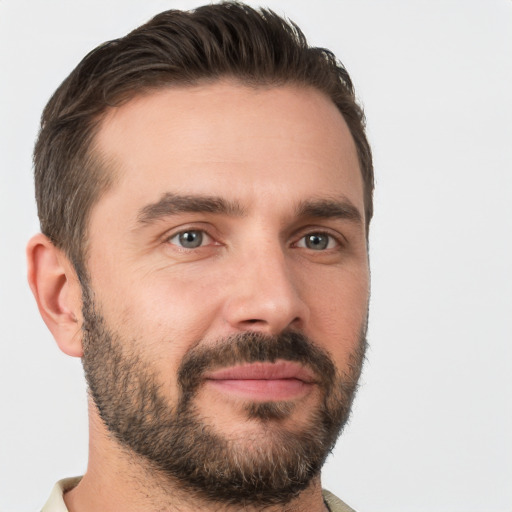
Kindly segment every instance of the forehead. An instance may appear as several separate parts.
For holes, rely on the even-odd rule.
[[[188,87],[170,87],[139,96],[119,107],[110,109],[104,119],[97,136],[96,146],[107,162],[112,162],[117,179],[113,190],[108,195],[129,200],[133,206],[156,200],[164,193],[233,195],[242,201],[283,192],[292,199],[314,189],[323,194],[353,194],[352,201],[363,210],[362,182],[355,146],[345,121],[332,101],[316,89],[288,85],[276,87],[250,87],[230,81]]]

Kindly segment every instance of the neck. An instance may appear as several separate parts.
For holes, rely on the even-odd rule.
[[[90,410],[90,438],[89,463],[86,473],[77,487],[67,493],[64,498],[69,512],[102,512],[107,509],[111,512],[141,512],[149,510],[161,512],[196,512],[200,510],[206,512],[240,512],[241,504],[232,505],[206,501],[197,493],[150,468],[145,459],[122,447],[112,438],[95,412]],[[323,502],[320,477],[313,479],[309,486],[288,503],[268,506],[254,504],[243,506],[244,512],[255,512],[263,510],[267,512],[323,512],[327,510]]]

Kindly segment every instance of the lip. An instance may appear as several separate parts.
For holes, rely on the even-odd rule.
[[[205,379],[207,383],[219,391],[224,393],[258,401],[279,401],[296,399],[308,393],[312,388],[316,381],[314,374],[308,369],[297,363],[288,361],[277,361],[273,363],[262,362],[245,364],[221,369],[205,374]]]
[[[308,383],[314,383],[316,379],[313,372],[299,364],[291,361],[279,360],[273,363],[264,362],[248,363],[205,373],[205,378],[209,380],[266,380],[289,379],[296,379]]]

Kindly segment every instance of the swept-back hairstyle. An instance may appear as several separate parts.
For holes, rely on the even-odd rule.
[[[365,133],[364,113],[356,101],[352,82],[346,70],[329,50],[309,46],[301,30],[293,23],[266,9],[256,10],[236,1],[199,7],[191,11],[170,10],[162,13],[124,37],[104,43],[88,54],[57,89],[44,110],[34,155],[36,199],[42,232],[69,257],[81,278],[85,278],[88,218],[92,207],[113,182],[113,177],[94,150],[95,134],[108,107],[118,106],[139,94],[171,85],[187,86],[225,78],[233,78],[246,85],[279,86],[285,84],[313,87],[325,93],[336,105],[346,121],[355,143],[364,184],[366,228],[372,216],[373,169],[371,152]]]

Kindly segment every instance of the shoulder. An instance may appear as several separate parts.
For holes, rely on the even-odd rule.
[[[64,479],[57,482],[53,488],[49,498],[41,510],[41,512],[68,512],[63,497],[65,492],[69,491],[77,485],[81,479],[81,477],[73,477]]]
[[[323,490],[322,492],[324,500],[328,507],[331,512],[357,512],[350,507],[341,500],[327,490]]]

